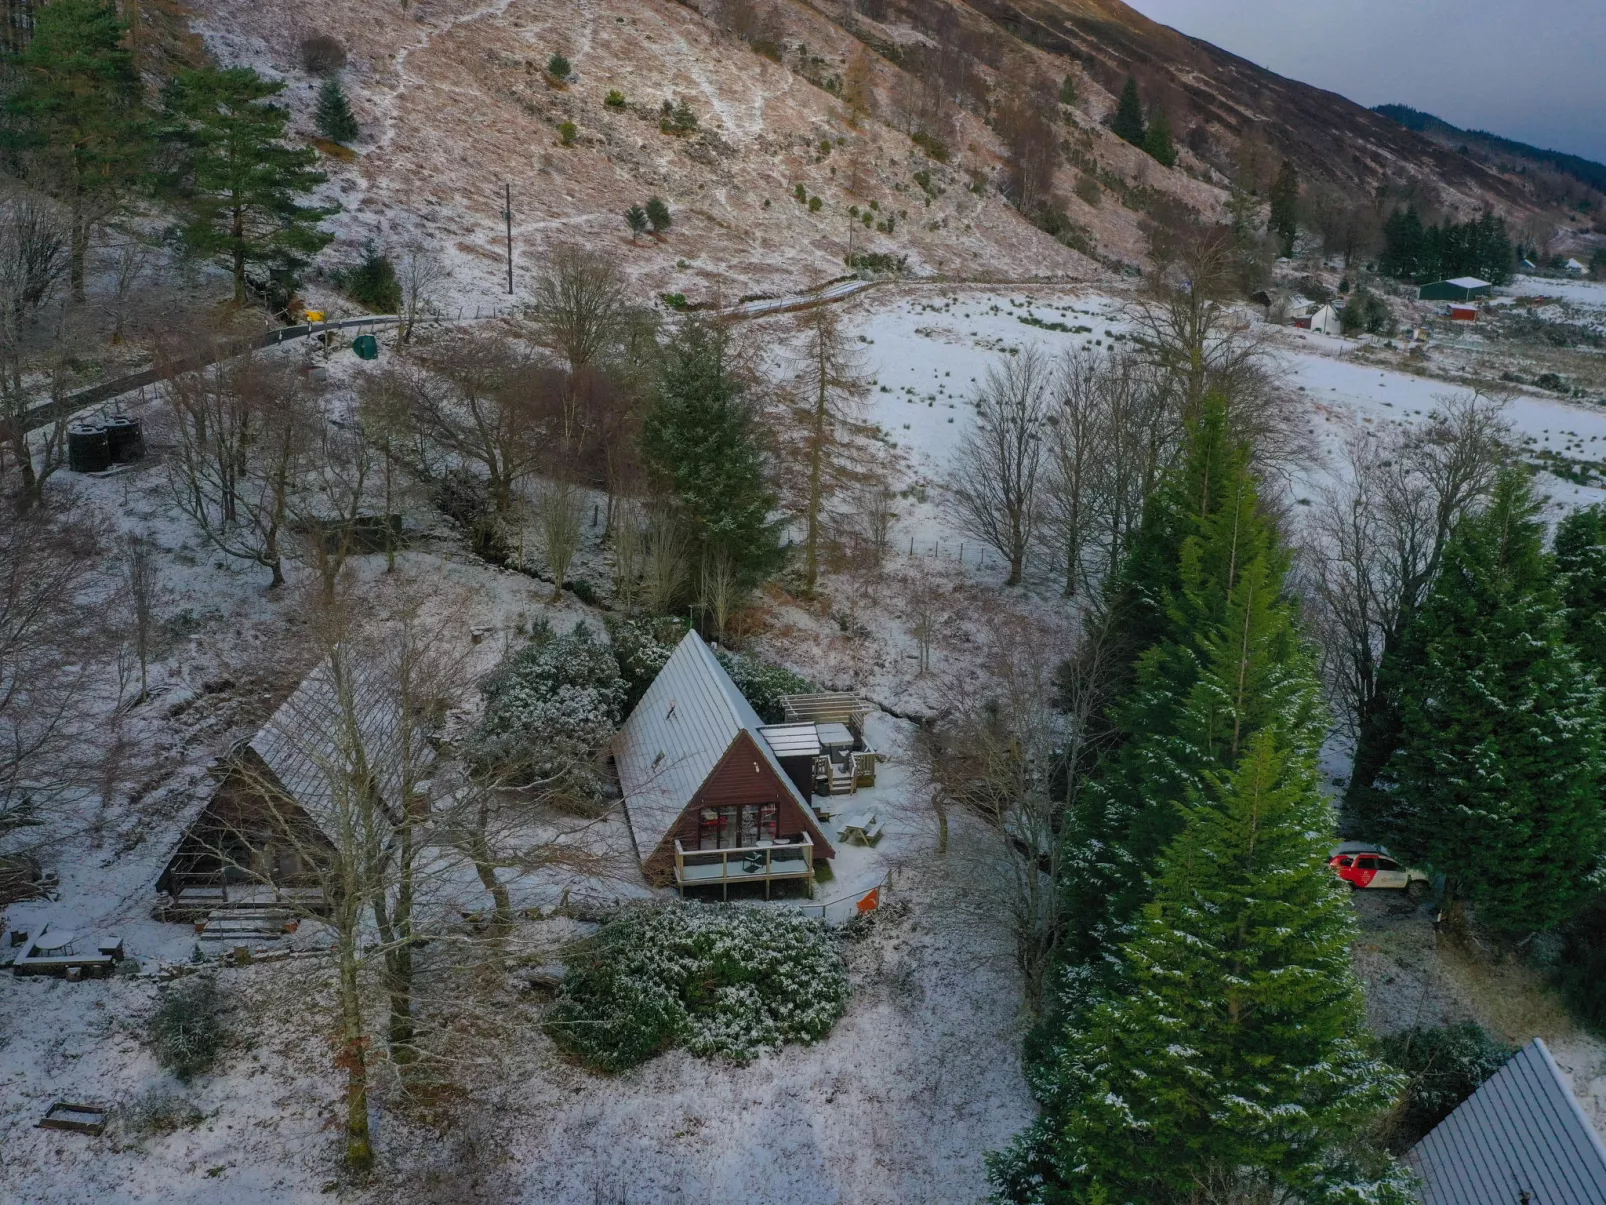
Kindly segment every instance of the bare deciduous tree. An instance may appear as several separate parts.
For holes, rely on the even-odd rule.
[[[1370,715],[1387,702],[1379,698],[1379,670],[1385,657],[1399,646],[1409,623],[1437,579],[1445,548],[1459,523],[1486,500],[1502,465],[1509,459],[1511,431],[1503,415],[1503,400],[1473,393],[1437,397],[1438,409],[1422,424],[1383,436],[1363,433],[1350,442],[1338,481],[1324,492],[1307,533],[1307,580],[1316,604],[1317,627],[1323,638],[1325,673],[1345,724],[1359,737]],[[1368,787],[1389,750],[1376,750],[1363,738],[1356,753],[1355,782]]]
[[[612,541],[614,557],[613,579],[615,596],[627,612],[634,612],[641,596],[646,547],[646,534],[639,506],[634,500],[622,499],[615,504],[612,528]]]
[[[542,456],[541,432],[536,421],[540,374],[527,355],[508,339],[495,335],[474,335],[431,350],[405,378],[414,426],[420,435],[455,458],[479,465],[485,471],[489,496],[498,514],[506,514],[512,505],[516,484],[529,473]]]
[[[271,572],[270,589],[283,584],[284,539],[305,456],[316,434],[302,384],[292,368],[262,357],[247,355],[173,378],[166,389],[176,446],[167,464],[174,502],[223,554],[265,567]]]
[[[1066,851],[1062,836],[1066,814],[1087,782],[1102,738],[1097,716],[1104,705],[1109,674],[1096,631],[1074,644],[1068,632],[1013,617],[992,626],[986,661],[988,688],[981,692],[956,687],[950,694],[959,703],[922,734],[920,753],[938,809],[963,808],[984,820],[993,839],[965,850],[976,875],[989,884],[990,896],[1007,915],[1015,938],[1017,962],[1026,980],[1028,1001],[1036,1009],[1042,1004],[1046,976],[1066,928]],[[1071,676],[1054,670],[1062,664],[1077,667]]]
[[[28,412],[36,403],[24,380],[32,351],[39,342],[39,315],[58,288],[69,266],[67,227],[55,206],[40,197],[19,189],[0,201],[0,427],[4,428],[11,455],[19,470],[24,503],[32,505],[41,499],[43,480],[55,466],[50,447],[45,449],[45,464],[36,467],[34,449],[26,432]],[[62,433],[46,433],[49,439]]]
[[[690,543],[684,531],[671,515],[660,511],[654,514],[647,526],[644,562],[644,599],[650,612],[654,614],[668,614],[673,610],[685,590],[689,567]]]
[[[1174,397],[1157,381],[1155,372],[1131,352],[1080,349],[1065,354],[1058,366],[1050,430],[1048,470],[1044,482],[1041,529],[1065,567],[1067,597],[1110,577],[1124,558],[1148,500],[1179,447],[1183,421],[1173,406]]]
[[[123,557],[123,575],[129,611],[129,634],[138,663],[140,687],[136,702],[143,702],[148,696],[148,669],[157,632],[156,609],[160,588],[152,544],[148,538],[136,535],[129,537]]]
[[[536,507],[537,527],[543,555],[554,582],[552,601],[558,601],[569,568],[582,543],[585,517],[585,499],[580,489],[572,483],[560,479],[541,482],[537,490]]]
[[[1058,134],[1043,112],[1048,106],[1048,88],[1040,85],[1037,95],[1016,95],[1003,108],[997,122],[998,131],[1005,144],[1009,160],[1009,197],[1022,213],[1032,217],[1051,198],[1058,155]]]
[[[1256,466],[1262,474],[1284,479],[1311,459],[1312,447],[1304,425],[1304,410],[1279,385],[1270,353],[1269,334],[1252,326],[1230,306],[1236,251],[1229,230],[1190,230],[1180,239],[1168,236],[1151,238],[1151,253],[1157,262],[1146,295],[1131,311],[1141,353],[1174,396],[1173,405],[1184,422],[1198,421],[1208,394],[1223,398],[1232,437],[1252,449]]]
[[[85,653],[93,649],[95,625],[86,597],[95,585],[96,540],[67,507],[57,514],[31,513],[0,518],[0,836],[26,828],[38,832],[39,840],[22,843],[28,847],[58,836],[46,823],[61,795],[86,781],[85,736],[95,719]]]
[[[414,242],[404,249],[396,272],[402,298],[400,339],[403,344],[411,343],[417,326],[435,316],[438,308],[438,295],[451,276],[437,250]]]
[[[628,307],[624,279],[615,261],[600,252],[567,244],[554,250],[538,273],[532,289],[529,306],[539,342],[554,349],[568,371],[570,381],[600,364],[610,346],[618,340]],[[562,438],[572,440],[581,422],[569,389],[563,415]]]
[[[950,482],[950,503],[962,530],[997,550],[1010,566],[1006,585],[1019,585],[1038,516],[1040,478],[1045,458],[1045,423],[1049,413],[1052,370],[1047,358],[1033,346],[1003,358],[991,368],[975,400],[977,415],[974,427],[961,439],[956,458],[958,466]]]

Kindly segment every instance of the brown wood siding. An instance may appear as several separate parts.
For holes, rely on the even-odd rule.
[[[765,803],[777,803],[777,837],[786,837],[807,832],[813,842],[815,859],[834,857],[834,851],[813,819],[798,804],[787,784],[776,773],[747,730],[741,731],[656,850],[644,862],[643,869],[649,881],[659,886],[673,881],[675,840],[679,839],[686,850],[695,849],[698,836],[698,812],[700,808]]]

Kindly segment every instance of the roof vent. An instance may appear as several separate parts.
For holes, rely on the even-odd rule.
[[[652,767],[656,769],[666,756],[664,751],[660,750],[657,754],[652,763]]]

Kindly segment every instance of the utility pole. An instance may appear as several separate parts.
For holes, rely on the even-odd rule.
[[[511,296],[514,292],[513,273],[513,260],[511,222],[511,185],[508,181],[505,185],[505,205],[503,213],[506,232],[507,292]]]

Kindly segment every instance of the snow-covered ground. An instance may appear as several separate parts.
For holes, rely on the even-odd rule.
[[[1019,1069],[1020,992],[1005,931],[979,914],[967,867],[938,861],[905,721],[874,717],[871,740],[889,756],[877,788],[861,797],[887,826],[876,849],[844,848],[819,896],[838,912],[889,875],[895,910],[849,953],[856,994],[848,1014],[823,1044],[785,1050],[742,1070],[671,1053],[619,1078],[596,1077],[561,1060],[539,1030],[539,1002],[517,991],[507,997],[505,1058],[463,1074],[474,1108],[444,1137],[388,1109],[378,1137],[388,1171],[366,1191],[342,1186],[334,1157],[337,1081],[328,1062],[326,992],[315,960],[224,971],[256,1036],[187,1093],[204,1118],[171,1134],[93,1139],[34,1129],[46,1106],[63,1096],[125,1104],[154,1089],[182,1090],[159,1070],[140,1039],[161,964],[186,961],[196,945],[189,929],[149,919],[154,881],[178,832],[208,792],[214,759],[257,726],[309,666],[292,605],[299,573],[278,597],[264,591],[265,573],[223,562],[174,514],[157,450],[143,466],[78,485],[111,537],[139,533],[158,545],[166,631],[149,701],[125,712],[113,731],[123,760],[50,862],[61,874],[60,898],[11,906],[4,926],[119,933],[146,974],[76,984],[0,977],[0,1199],[26,1201],[287,1201],[338,1198],[552,1202],[758,1200],[820,1205],[866,1201],[980,1201],[983,1153],[1007,1140],[1032,1112]],[[826,685],[859,688],[897,713],[928,713],[984,683],[988,644],[1008,622],[1062,633],[1070,614],[1046,575],[1002,596],[1003,566],[957,529],[941,502],[955,447],[974,419],[968,399],[994,359],[1032,343],[1054,355],[1074,344],[1110,345],[1127,331],[1126,298],[1095,290],[882,285],[840,304],[875,382],[866,407],[891,447],[888,484],[899,494],[894,556],[882,575],[812,605],[774,597],[756,646]],[[567,593],[554,605],[546,584],[469,559],[420,499],[407,502],[420,534],[392,580],[368,557],[357,570],[378,614],[407,582],[427,586],[437,607],[457,608],[491,655],[541,617],[562,628],[599,617]],[[1369,362],[1361,344],[1281,331],[1277,355],[1330,470],[1355,432],[1419,421],[1453,385]],[[1606,409],[1532,393],[1514,395],[1507,415],[1531,447],[1582,461],[1606,457]],[[568,887],[621,896],[646,891],[622,878],[603,887],[532,874],[512,884],[519,907],[551,906]],[[932,671],[920,672],[910,625],[915,606],[935,598],[939,633]],[[1574,1034],[1568,1047],[1590,1109],[1606,1095],[1596,1048]],[[575,576],[605,582],[607,559],[591,531]],[[331,389],[370,369],[342,350],[329,360]],[[1602,492],[1544,478],[1559,505],[1598,500]],[[767,315],[754,324],[779,352],[789,318]],[[616,815],[594,829],[601,845],[628,846]]]

